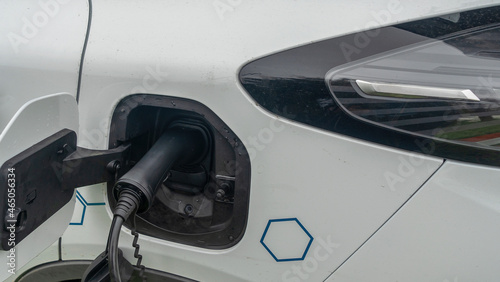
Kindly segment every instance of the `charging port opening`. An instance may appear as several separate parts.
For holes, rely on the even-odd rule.
[[[206,146],[205,152],[199,154],[199,158],[187,164],[174,165],[158,187],[148,210],[135,216],[137,232],[151,236],[184,244],[213,249],[221,249],[231,247],[241,239],[245,230],[247,220],[250,183],[250,159],[244,146],[232,130],[214,113],[207,107],[197,101],[164,96],[140,94],[127,97],[118,104],[112,118],[109,149],[114,148],[126,143],[130,144],[130,155],[116,175],[117,180],[133,167],[150,149],[167,129],[181,125],[199,131],[200,138],[207,138],[203,142]],[[108,197],[112,210],[117,205],[113,195],[114,181],[108,181]],[[133,219],[129,219],[124,225],[130,228]]]

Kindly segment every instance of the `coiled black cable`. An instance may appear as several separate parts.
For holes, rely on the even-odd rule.
[[[139,269],[139,278],[143,281],[147,281],[147,277],[145,275],[145,266],[141,264],[142,260],[142,255],[139,253],[140,249],[140,245],[137,243],[139,238],[139,234],[135,229],[135,225],[134,223],[134,228],[131,232],[131,236],[132,234],[134,237],[134,239],[132,245],[135,249],[134,256],[137,260],[136,265]]]

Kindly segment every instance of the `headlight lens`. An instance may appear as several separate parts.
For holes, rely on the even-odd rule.
[[[359,119],[382,126],[425,136],[461,142],[471,142],[478,145],[491,146],[500,146],[500,26],[496,25],[452,35],[440,40],[434,40],[392,51],[387,54],[378,55],[332,69],[326,75],[329,88],[338,104],[349,114]]]

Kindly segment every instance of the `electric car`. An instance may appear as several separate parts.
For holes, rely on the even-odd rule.
[[[194,1],[72,1],[60,0],[14,1],[0,1],[0,166],[1,265],[0,278],[5,281],[454,281],[500,281],[500,1],[435,0],[315,1],[256,1],[234,0]]]

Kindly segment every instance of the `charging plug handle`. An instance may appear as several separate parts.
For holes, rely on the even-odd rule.
[[[132,190],[139,198],[139,205],[136,213],[142,213],[148,210],[152,204],[155,195],[159,186],[165,179],[171,168],[176,165],[182,165],[187,166],[195,164],[205,157],[209,150],[210,136],[206,127],[200,124],[197,124],[190,121],[178,121],[172,124],[161,136],[147,153],[143,156],[139,162],[115,183],[113,191],[114,198],[118,200],[122,191],[127,190]]]

